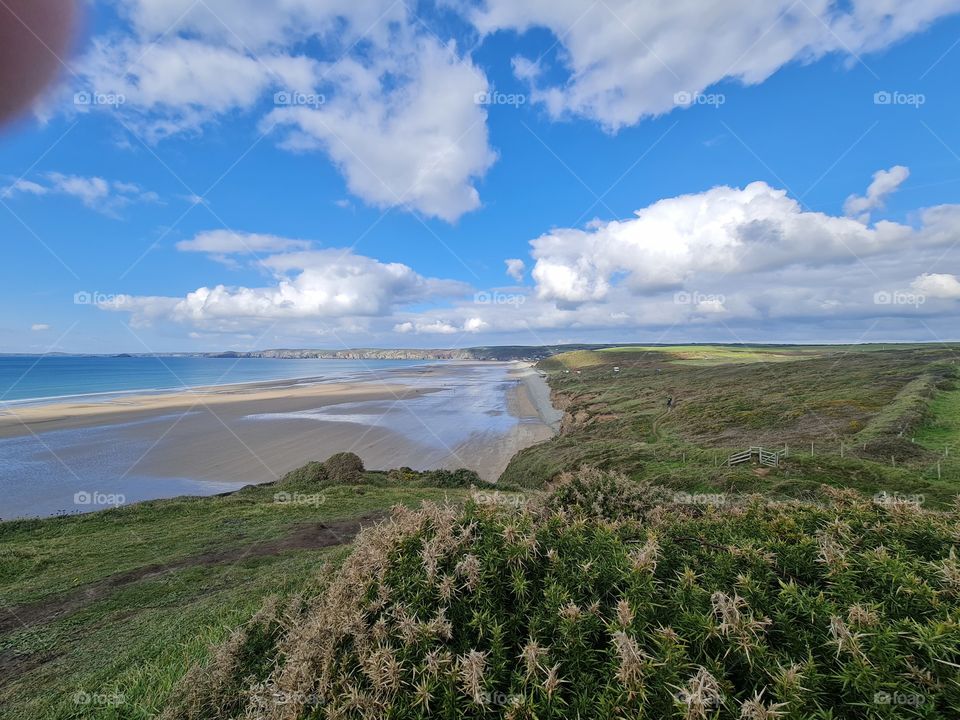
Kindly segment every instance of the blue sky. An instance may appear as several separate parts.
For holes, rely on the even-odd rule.
[[[857,342],[959,340],[956,318],[960,302],[960,103],[956,81],[960,59],[960,3],[675,2],[664,8],[625,2],[448,2],[430,4],[220,0],[104,0],[89,4],[83,36],[59,82],[24,120],[0,134],[0,227],[8,258],[0,267],[0,352],[130,352],[308,347],[435,347],[592,341]]]

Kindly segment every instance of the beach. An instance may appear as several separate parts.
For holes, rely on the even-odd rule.
[[[356,452],[371,470],[407,466],[418,470],[465,467],[475,470],[484,480],[495,481],[517,451],[553,436],[559,420],[543,380],[533,369],[523,363],[448,362],[384,371],[348,381],[296,379],[199,388],[176,392],[130,394],[98,400],[80,399],[8,406],[0,410],[0,481],[4,492],[0,519],[101,509],[76,505],[76,496],[134,501],[187,494],[213,494],[273,480],[310,460],[321,460],[338,451]]]

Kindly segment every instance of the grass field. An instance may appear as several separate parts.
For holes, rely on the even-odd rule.
[[[358,527],[380,518],[395,504],[418,505],[424,500],[459,500],[464,491],[371,484],[300,490],[290,502],[275,502],[276,486],[251,487],[231,496],[156,501],[88,515],[0,524],[0,705],[2,718],[153,718],[182,674],[258,609],[266,596],[309,593],[324,562],[341,560]],[[283,491],[297,493],[297,487],[283,487]]]
[[[888,347],[786,347],[681,346],[616,348],[568,353],[541,362],[554,390],[555,403],[565,411],[564,431],[558,438],[518,453],[503,476],[508,482],[538,486],[562,470],[582,464],[619,469],[635,479],[642,479],[687,491],[757,492],[793,496],[815,492],[821,484],[852,487],[868,494],[879,492],[921,494],[934,506],[950,501],[960,486],[960,469],[954,461],[942,462],[943,444],[956,435],[958,422],[957,349],[920,346]],[[781,468],[726,467],[727,456],[752,446],[787,449],[787,457]]]

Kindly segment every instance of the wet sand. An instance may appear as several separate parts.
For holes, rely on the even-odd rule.
[[[311,460],[322,460],[339,451],[357,452],[370,470],[406,466],[419,469],[468,467],[490,482],[497,479],[515,453],[555,434],[547,385],[530,367],[515,363],[452,363],[393,371],[369,380],[345,382],[288,381],[199,389],[187,392],[124,396],[98,402],[65,402],[28,406],[8,406],[0,412],[0,486],[6,494],[0,518],[100,509],[73,506],[76,491],[122,494],[127,502],[186,494],[209,494],[273,480]]]

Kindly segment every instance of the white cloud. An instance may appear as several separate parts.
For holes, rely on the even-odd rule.
[[[36,323],[31,326],[31,330],[35,332],[41,332],[50,330],[51,328],[50,324],[40,323]]]
[[[90,177],[70,176],[52,172],[49,177],[52,182],[54,190],[74,197],[80,200],[89,207],[94,207],[103,202],[111,194],[111,186],[109,182],[99,177]]]
[[[191,239],[178,242],[176,246],[178,250],[186,252],[197,252],[220,256],[251,253],[272,253],[293,250],[304,250],[309,248],[311,242],[280,237],[274,235],[239,232],[228,230],[214,230],[200,233]]]
[[[406,4],[388,0],[367,0],[361,3],[350,0],[206,0],[200,4],[192,0],[119,0],[135,30],[141,37],[151,38],[170,33],[197,35],[222,44],[256,50],[304,39],[314,35],[324,38],[336,34],[345,46],[356,41],[361,33],[373,40],[383,41],[389,25],[407,20]]]
[[[926,273],[916,278],[912,285],[912,289],[918,293],[926,297],[940,299],[960,299],[960,280],[957,276],[950,274],[938,274]]]
[[[475,333],[480,332],[489,327],[491,325],[486,321],[478,317],[468,318],[464,325],[464,332]]]
[[[882,222],[872,229],[855,220],[806,211],[783,191],[757,181],[744,188],[717,187],[703,193],[662,200],[636,212],[636,219],[596,224],[587,229],[558,229],[531,242],[536,263],[532,272],[539,298],[569,305],[606,299],[616,281],[637,292],[649,292],[681,286],[701,272],[741,275],[771,271],[798,263],[813,266],[844,262],[900,247],[912,233],[908,227]]]
[[[395,331],[402,334],[414,333],[419,334],[435,334],[450,335],[460,332],[455,326],[441,320],[435,320],[424,322],[413,322],[407,321],[394,326]]]
[[[865,196],[850,195],[844,203],[844,211],[846,215],[866,221],[870,218],[870,211],[882,208],[888,195],[896,191],[900,186],[910,175],[909,168],[898,165],[886,170],[879,170],[874,174]]]
[[[227,114],[255,110],[272,95],[275,107],[261,120],[264,133],[279,125],[286,130],[279,143],[289,151],[324,151],[342,172],[351,192],[376,207],[404,207],[452,222],[481,204],[475,185],[497,158],[488,141],[485,109],[473,99],[488,88],[484,74],[450,42],[440,41],[420,24],[406,3],[385,0],[363,3],[335,0],[319,3],[308,0],[209,0],[203,4],[185,0],[124,0],[123,4],[134,34],[98,37],[75,69],[84,81],[77,91],[123,98],[116,106],[80,105],[79,111],[101,109],[124,114],[126,123],[154,142],[174,133],[197,132]],[[317,56],[338,58],[334,63],[295,53],[308,40],[318,48]],[[303,93],[316,99],[309,103],[277,102],[278,93],[287,99]]]
[[[652,342],[672,329],[689,333],[682,340],[768,341],[817,338],[855,341],[876,322],[898,323],[902,339],[917,339],[917,326],[945,337],[956,335],[951,301],[960,298],[960,278],[929,271],[955,261],[960,235],[960,204],[918,210],[916,227],[881,220],[875,224],[806,210],[783,191],[758,181],[742,188],[720,187],[654,202],[625,221],[593,222],[585,229],[559,228],[531,241],[533,287],[528,294],[496,291],[477,292],[462,282],[425,277],[409,266],[352,254],[349,250],[298,250],[285,239],[262,235],[261,246],[287,249],[267,256],[259,265],[272,279],[261,287],[204,286],[182,297],[122,297],[105,309],[131,312],[135,323],[174,321],[193,331],[212,333],[257,333],[274,325],[298,337],[363,338],[362,343],[382,343],[385,332],[416,336],[471,336],[474,342],[506,341],[539,344],[556,337],[607,331]],[[215,242],[202,233],[198,248],[225,250],[239,247],[230,234]]]
[[[344,174],[351,192],[378,207],[402,206],[452,222],[481,203],[473,181],[483,176],[497,157],[489,147],[485,108],[474,101],[474,95],[488,89],[484,75],[468,60],[459,57],[453,44],[444,46],[432,38],[402,38],[384,54],[371,61],[344,60],[324,68],[325,79],[336,88],[323,105],[316,107],[299,106],[278,108],[269,115],[264,124],[276,123],[296,131],[286,139],[297,147],[321,146]]]
[[[472,334],[481,332],[491,327],[488,322],[478,317],[467,318],[463,323],[454,323],[440,318],[430,319],[428,314],[424,314],[416,319],[394,324],[393,331],[402,334],[437,334],[441,335],[464,334]]]
[[[85,206],[112,216],[120,209],[134,202],[155,203],[161,199],[155,192],[145,190],[135,183],[120,181],[111,181],[100,177],[71,175],[55,172],[48,172],[37,182],[20,178],[14,182],[4,190],[3,197],[9,197],[19,193],[24,193],[37,196],[60,195],[72,197],[81,201]]]
[[[269,323],[295,321],[328,321],[334,325],[340,320],[387,317],[398,307],[467,293],[470,289],[461,283],[425,277],[401,263],[386,263],[353,253],[347,248],[272,254],[258,264],[273,274],[274,284],[266,287],[230,287],[222,284],[211,287],[201,287],[182,298],[121,296],[116,302],[101,305],[104,309],[132,313],[136,322],[142,324],[161,319],[184,323],[205,330],[235,331]]]
[[[473,317],[485,323],[484,333],[523,333],[531,343],[542,342],[550,331],[642,331],[693,328],[688,336],[733,341],[795,337],[806,322],[823,338],[835,324],[859,329],[841,339],[860,340],[863,329],[881,321],[916,323],[918,317],[947,337],[952,332],[949,311],[943,304],[909,302],[916,295],[947,300],[960,297],[960,280],[954,275],[919,273],[944,262],[960,240],[960,204],[918,210],[919,228],[883,221],[871,226],[864,221],[807,211],[783,191],[758,181],[743,188],[718,187],[700,193],[664,199],[636,212],[632,220],[591,223],[586,229],[560,228],[531,241],[535,290],[521,302],[505,294],[480,303],[465,302],[420,313],[407,321],[409,332],[435,321],[461,328]]]
[[[507,275],[518,282],[523,282],[526,268],[525,262],[521,259],[507,259],[505,262]]]
[[[918,0],[908,3],[888,1],[850,3],[844,6],[825,0],[798,3],[791,0],[677,0],[667,3],[608,0],[590,5],[579,0],[487,0],[471,16],[482,33],[511,29],[522,32],[537,26],[551,30],[564,51],[559,55],[570,77],[562,83],[538,79],[546,73],[526,58],[514,62],[516,75],[533,83],[533,95],[555,117],[571,114],[595,119],[611,130],[675,109],[677,92],[698,93],[728,77],[750,84],[760,83],[789,62],[810,62],[831,53],[860,55],[884,48],[943,16],[960,10],[957,0]]]
[[[3,195],[5,198],[19,193],[23,193],[41,196],[47,194],[51,189],[38,183],[20,178],[16,180],[4,190]]]

